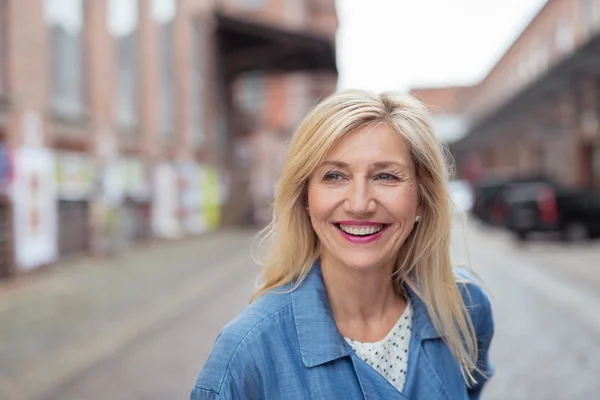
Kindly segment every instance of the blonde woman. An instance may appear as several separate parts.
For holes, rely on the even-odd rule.
[[[294,136],[276,194],[272,223],[265,232],[268,246],[261,282],[250,305],[222,330],[192,392],[191,399],[414,399],[477,399],[492,372],[488,352],[494,329],[489,299],[466,272],[452,268],[449,251],[452,210],[446,185],[447,175],[442,147],[433,133],[425,107],[412,98],[392,93],[376,94],[360,91],[348,91],[333,95],[314,108]]]

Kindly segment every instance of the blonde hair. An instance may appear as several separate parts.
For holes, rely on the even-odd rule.
[[[332,95],[316,106],[307,116],[292,139],[287,158],[275,195],[272,222],[260,233],[261,243],[267,245],[260,282],[252,300],[271,290],[292,283],[300,284],[320,254],[320,245],[306,211],[306,186],[309,178],[335,143],[348,134],[360,128],[379,123],[386,123],[405,138],[408,144],[415,167],[422,217],[399,251],[393,280],[400,290],[403,284],[408,285],[426,305],[432,322],[461,366],[464,375],[473,381],[472,371],[476,371],[477,345],[474,329],[454,276],[449,253],[452,213],[452,207],[446,183],[448,174],[444,148],[436,137],[429,122],[429,116],[425,106],[410,96],[393,93],[376,94],[364,91],[351,90]]]

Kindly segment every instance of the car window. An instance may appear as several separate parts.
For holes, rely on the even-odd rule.
[[[519,183],[509,184],[504,190],[504,196],[507,201],[512,202],[521,202],[532,201],[536,200],[539,193],[541,189],[547,188],[551,188],[551,186],[545,183],[541,182],[529,182],[527,183]]]

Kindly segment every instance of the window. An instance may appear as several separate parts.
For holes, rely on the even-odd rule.
[[[213,128],[212,136],[215,140],[214,141],[214,148],[217,155],[216,159],[218,159],[226,157],[227,150],[229,139],[229,125],[227,121],[222,115],[218,116]]]
[[[596,29],[597,21],[597,0],[582,0],[581,3],[582,20],[584,24],[584,28],[588,33],[592,33]]]
[[[192,33],[192,47],[191,51],[192,57],[191,62],[190,103],[190,140],[193,146],[199,146],[203,143],[205,138],[203,133],[204,129],[204,87],[205,71],[206,39],[203,26],[200,22],[193,25]]]
[[[303,0],[285,0],[285,16],[287,24],[288,24],[294,27],[301,27],[305,22],[306,18],[307,6]]]
[[[266,99],[264,91],[265,89],[265,81],[264,77],[261,73],[249,72],[242,75],[237,83],[236,100],[237,104],[242,110],[250,112],[259,112],[262,108]]]
[[[3,93],[5,91],[4,80],[4,69],[5,57],[4,53],[5,45],[4,41],[5,19],[5,0],[0,0],[0,93]]]
[[[51,107],[54,112],[67,116],[76,117],[82,114],[84,108],[83,103],[83,64],[82,37],[83,15],[83,0],[45,0],[44,9],[46,23],[50,31],[51,69]]]
[[[265,3],[266,0],[239,0],[240,4],[245,7],[248,8],[258,8],[262,7]]]
[[[593,168],[596,184],[595,188],[600,191],[600,144],[596,144],[593,153],[592,158],[593,156]],[[596,196],[596,200],[598,205],[600,206],[600,196]]]
[[[540,73],[544,72],[548,69],[549,51],[549,47],[548,42],[544,41],[539,44],[536,54],[536,58],[537,68]]]
[[[547,70],[548,66],[549,51],[549,47],[547,41],[542,41],[535,44],[527,53],[528,55],[526,59],[525,73],[525,77],[524,81],[528,81],[536,78]]]
[[[299,72],[286,75],[288,96],[286,113],[287,113],[289,125],[287,128],[291,131],[287,133],[291,135],[297,127],[313,105],[312,97],[310,91],[311,87],[310,86],[311,81],[308,73]]]
[[[133,128],[137,126],[138,120],[138,90],[139,84],[138,63],[138,0],[108,0],[108,29],[115,39],[116,43],[116,71],[115,112],[117,125],[127,128]]]
[[[569,52],[573,49],[574,44],[574,40],[573,29],[571,23],[564,19],[560,19],[557,23],[555,35],[555,44],[558,50],[563,54]]]
[[[175,127],[175,90],[174,67],[174,19],[176,11],[176,0],[152,0],[152,15],[154,19],[159,25],[159,41],[158,62],[160,66],[161,97],[160,106],[160,119],[159,126],[166,141],[172,138]]]

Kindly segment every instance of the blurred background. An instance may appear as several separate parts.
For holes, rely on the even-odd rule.
[[[479,273],[495,302],[496,335],[491,354],[498,371],[483,396],[487,399],[592,399],[600,397],[600,33],[600,0],[369,0],[0,0],[0,400],[186,399],[220,329],[246,305],[258,271],[249,251],[256,230],[270,221],[270,205],[288,140],[309,108],[339,88],[408,91],[430,106],[436,133],[447,144],[455,163],[450,189],[457,211],[451,251],[456,262],[469,264]]]

